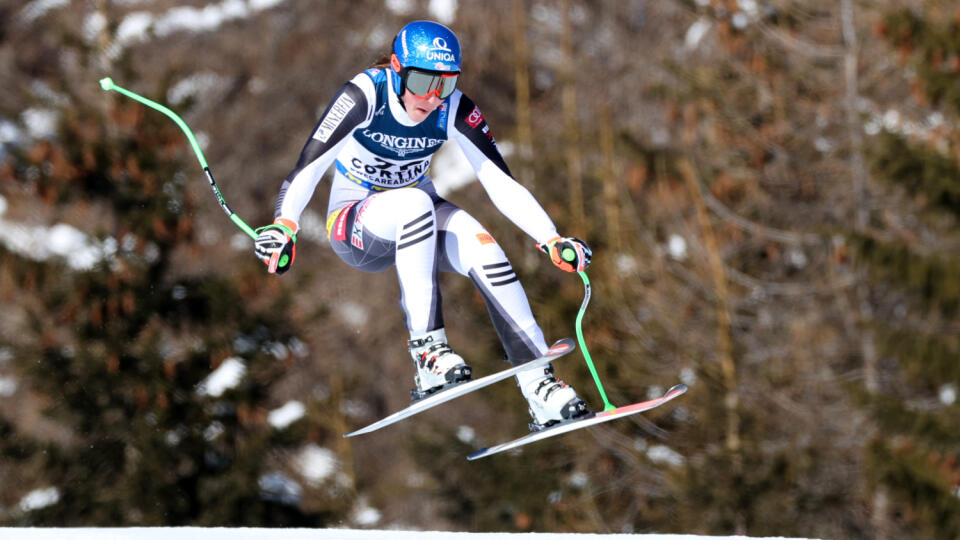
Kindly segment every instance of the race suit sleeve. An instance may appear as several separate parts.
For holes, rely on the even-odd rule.
[[[489,197],[498,210],[519,228],[539,243],[544,243],[558,236],[555,224],[528,190],[513,178],[493,138],[491,131],[478,107],[465,95],[458,93],[459,100],[451,99],[455,112],[453,127],[448,129],[451,138],[456,141],[464,153]]]
[[[355,129],[372,119],[372,106],[375,101],[373,85],[365,74],[359,75],[339,89],[319,120],[310,139],[305,143],[295,167],[287,176],[281,186],[276,202],[275,217],[289,219],[297,223],[324,173],[328,169]]]

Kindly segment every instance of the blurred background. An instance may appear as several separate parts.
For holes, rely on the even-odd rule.
[[[960,6],[956,1],[858,0],[352,0],[6,0],[0,4],[0,485],[0,524],[18,526],[146,526],[151,525],[363,527],[482,531],[642,532],[808,536],[837,539],[960,538],[960,279],[960,84]],[[102,76],[175,109],[195,131],[227,202],[251,226],[269,223],[279,186],[336,89],[383,54],[402,24],[421,17],[441,21],[458,33],[465,54],[461,88],[480,105],[512,169],[566,233],[586,239],[593,248],[593,298],[584,320],[586,340],[612,403],[620,405],[654,396],[679,381],[691,386],[688,395],[654,412],[529,446],[521,452],[467,463],[468,452],[524,434],[529,414],[515,384],[504,382],[375,433],[346,441],[341,435],[405,406],[413,383],[394,272],[363,274],[338,261],[323,236],[328,184],[322,183],[304,217],[296,265],[283,277],[270,276],[252,254],[252,244],[219,209],[184,135],[169,118],[97,85]],[[549,341],[571,335],[584,290],[578,277],[558,271],[492,205],[455,148],[444,148],[433,169],[447,197],[479,218],[510,256]],[[505,366],[481,297],[467,279],[442,276],[447,331],[453,346],[483,375]],[[578,352],[557,362],[558,371],[598,410],[603,404]]]

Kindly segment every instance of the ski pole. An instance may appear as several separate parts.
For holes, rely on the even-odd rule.
[[[589,279],[584,271],[577,271],[584,283],[585,291],[585,295],[577,316],[575,325],[578,342],[586,363],[593,377],[602,399],[604,403],[604,410],[608,411],[616,408],[607,398],[605,391],[584,340],[582,329],[582,321],[585,314],[586,308],[591,298],[591,287]],[[576,253],[571,248],[565,248],[561,254],[561,258],[571,263],[576,257]]]
[[[101,88],[105,91],[115,91],[139,102],[164,114],[170,118],[179,126],[186,136],[205,174],[213,192],[220,206],[235,225],[253,239],[257,238],[256,232],[231,210],[224,199],[195,137],[192,131],[178,115],[168,108],[160,104],[115,84],[111,78],[107,77],[99,81]]]

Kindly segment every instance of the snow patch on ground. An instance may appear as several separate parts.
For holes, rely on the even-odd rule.
[[[295,461],[299,473],[312,485],[322,485],[325,481],[336,473],[339,469],[337,457],[331,450],[312,444],[304,447],[300,452]]]
[[[0,220],[0,243],[10,250],[35,261],[45,261],[55,257],[63,258],[70,268],[81,271],[93,268],[99,261],[113,256],[117,249],[116,239],[109,238],[101,242],[91,238],[74,227],[64,224],[56,224],[51,227],[27,225],[12,221]],[[5,209],[6,203],[4,200],[0,205],[0,209]]]
[[[21,117],[22,123],[25,127],[29,136],[34,139],[52,139],[56,133],[57,124],[59,120],[59,113],[51,109],[41,108],[28,108],[21,113]]]
[[[249,17],[255,13],[279,6],[287,0],[224,0],[217,3],[211,3],[202,7],[182,6],[172,8],[163,13],[157,14],[146,11],[139,11],[128,14],[119,24],[116,31],[116,39],[111,51],[111,56],[118,57],[122,48],[134,44],[147,42],[153,37],[164,37],[183,31],[196,33],[213,31],[228,22]],[[96,35],[96,31],[101,23],[94,18],[86,21],[84,35],[89,39]]]
[[[19,502],[18,507],[21,511],[26,512],[43,508],[57,503],[60,498],[60,494],[59,489],[52,487],[33,490],[26,494]]]
[[[270,412],[267,419],[270,424],[277,429],[284,429],[304,416],[306,411],[305,407],[300,401],[290,401],[281,407]]]
[[[157,528],[0,528],[0,537],[9,540],[166,540],[173,538],[180,540],[367,540],[376,539],[405,540],[441,540],[446,539],[481,540],[529,539],[534,540],[744,540],[750,537],[738,536],[713,536],[650,534],[584,534],[562,533],[475,533],[440,531],[378,530],[317,529],[213,528],[185,527],[178,528]],[[764,539],[756,538],[753,540],[772,540],[771,536]]]
[[[364,527],[370,527],[379,523],[382,518],[382,513],[378,510],[369,505],[368,501],[364,498],[360,498],[352,512],[351,519],[355,524]]]
[[[197,386],[197,391],[199,395],[218,397],[228,390],[237,386],[242,379],[246,372],[246,366],[240,358],[232,357],[223,361],[221,365]]]

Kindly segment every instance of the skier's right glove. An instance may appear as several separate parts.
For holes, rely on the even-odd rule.
[[[577,272],[584,271],[590,264],[592,256],[592,252],[585,242],[577,238],[569,237],[557,237],[545,243],[537,245],[538,249],[549,255],[554,265],[567,272]]]
[[[296,234],[298,227],[296,223],[290,220],[282,218],[277,218],[274,223],[257,229],[258,236],[255,240],[255,254],[267,265],[269,273],[283,274],[288,270],[295,260],[295,251]]]

